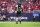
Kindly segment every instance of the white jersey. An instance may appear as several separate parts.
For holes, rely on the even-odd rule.
[[[19,8],[18,10],[18,5],[16,5],[17,9],[17,11],[21,11],[22,9],[21,8],[23,8],[22,4],[20,10]]]

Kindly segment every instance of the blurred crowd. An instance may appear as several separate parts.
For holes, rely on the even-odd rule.
[[[40,0],[0,0],[0,13],[16,13],[17,12],[16,5],[18,5],[19,2],[21,2],[21,4],[23,7],[22,6],[23,10],[23,13],[33,13],[34,10],[40,10]],[[16,10],[15,11],[15,9],[16,9]]]

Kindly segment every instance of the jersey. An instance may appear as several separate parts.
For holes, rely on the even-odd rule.
[[[3,17],[4,18],[6,18],[5,14]]]
[[[19,12],[21,11],[23,6],[21,4],[21,8],[19,7],[21,9],[18,9],[18,5],[16,5],[18,13]]]
[[[35,19],[35,15],[33,18]]]

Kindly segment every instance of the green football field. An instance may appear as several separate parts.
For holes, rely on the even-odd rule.
[[[40,27],[40,22],[22,22],[21,25],[19,21],[17,25],[16,22],[0,22],[0,27]]]

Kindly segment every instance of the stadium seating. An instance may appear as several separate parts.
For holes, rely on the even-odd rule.
[[[1,13],[7,13],[5,12],[10,13],[15,13],[15,11],[17,11],[16,7],[17,4],[18,6],[18,3],[20,0],[0,0],[0,7]],[[23,13],[33,13],[33,10],[40,10],[40,0],[24,0],[26,1],[22,0],[24,1],[21,0],[22,2],[21,3],[23,6]],[[34,3],[34,1],[35,1],[35,2]],[[29,7],[30,7],[30,8],[29,9]],[[16,9],[16,10],[15,10],[15,9]]]

